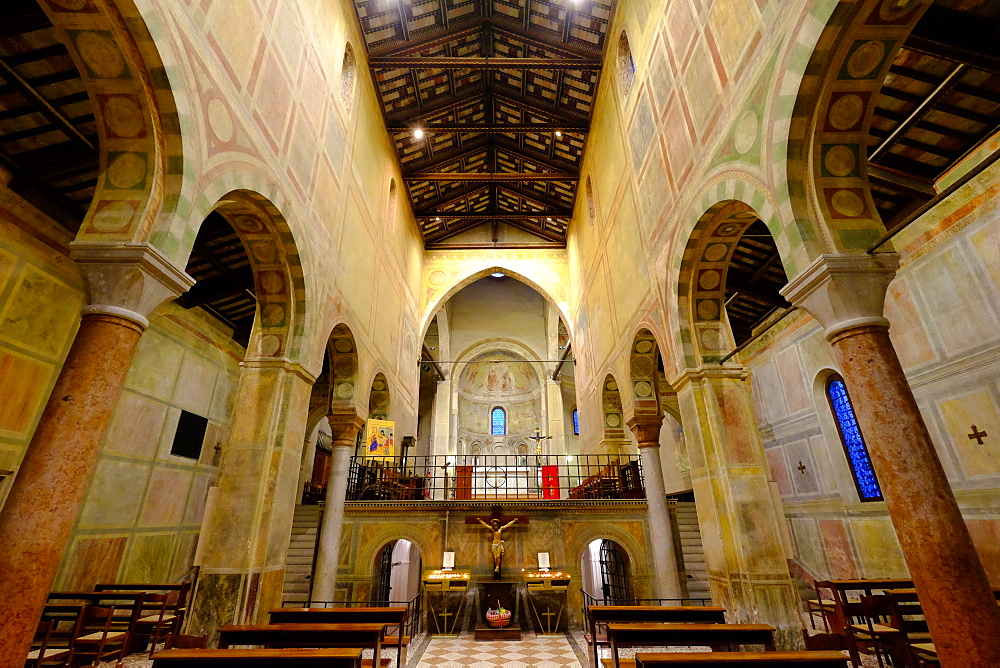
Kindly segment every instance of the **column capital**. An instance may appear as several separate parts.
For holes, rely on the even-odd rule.
[[[327,418],[331,428],[333,446],[341,446],[348,445],[353,446],[358,432],[364,427],[365,421],[365,417],[359,414],[358,410],[352,409],[337,410],[328,415]]]
[[[808,311],[824,327],[827,340],[846,330],[866,326],[889,327],[889,322],[883,316],[886,291],[899,266],[900,260],[898,253],[822,254],[780,291],[791,303]]]
[[[748,378],[749,373],[744,366],[725,366],[717,364],[706,364],[695,368],[684,369],[675,377],[668,379],[668,381],[675,392],[679,392],[685,385],[700,383],[710,380],[733,380],[743,382]]]
[[[660,431],[664,417],[662,413],[656,415],[635,415],[627,421],[627,425],[636,437],[638,448],[654,447],[659,447],[659,441]]]
[[[147,243],[132,242],[126,243],[73,241],[70,254],[85,277],[89,293],[89,305],[83,309],[83,314],[102,313],[130,320],[145,328],[149,325],[147,318],[157,307],[187,291],[196,281],[168,260],[158,249]]]

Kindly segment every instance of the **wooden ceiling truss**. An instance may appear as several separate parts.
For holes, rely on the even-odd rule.
[[[372,77],[381,97],[386,124],[394,140],[410,199],[427,248],[481,247],[481,242],[456,243],[455,237],[481,226],[490,226],[492,246],[511,245],[497,240],[500,225],[526,232],[537,241],[516,245],[565,246],[565,235],[575,201],[582,158],[602,64],[606,33],[614,0],[551,1],[501,0],[354,0],[365,38]]]

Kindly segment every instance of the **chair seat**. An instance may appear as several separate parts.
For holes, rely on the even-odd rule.
[[[96,632],[76,638],[75,642],[100,642],[104,634],[101,632]],[[123,641],[127,634],[124,632],[120,632],[116,633],[110,633],[105,637],[105,642],[112,642]]]
[[[881,634],[900,633],[900,630],[891,626],[879,624],[872,624],[870,630],[867,625],[859,624],[855,624],[850,627],[857,633],[867,636],[874,632],[876,635]]]
[[[835,604],[835,601],[831,599],[811,599],[806,602],[814,606],[820,606],[833,608]]]
[[[51,659],[58,658],[69,655],[69,648],[45,648],[44,656],[40,655],[40,650],[34,650],[29,653],[27,657],[28,660],[37,660],[40,658]]]
[[[160,621],[160,617],[157,615],[153,615],[151,616],[143,617],[138,619],[137,622],[142,623],[156,623]],[[167,622],[172,621],[178,617],[172,614],[170,615],[164,615],[162,619],[163,622]]]

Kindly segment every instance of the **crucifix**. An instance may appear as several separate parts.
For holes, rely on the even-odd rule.
[[[492,532],[492,537],[490,549],[492,554],[494,567],[493,572],[494,580],[501,580],[501,565],[502,557],[505,551],[505,542],[502,538],[502,532],[516,524],[527,525],[530,520],[525,516],[505,516],[501,514],[501,508],[499,504],[492,506],[489,524],[477,516],[468,516],[464,519],[466,524],[481,524]]]
[[[967,435],[970,440],[976,440],[978,445],[982,445],[984,440],[988,435],[985,430],[979,431],[975,425],[971,425],[972,433]]]

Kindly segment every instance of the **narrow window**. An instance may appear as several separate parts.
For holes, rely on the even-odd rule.
[[[883,498],[877,478],[873,469],[867,448],[865,443],[843,380],[840,376],[832,376],[827,385],[827,393],[845,451],[861,501],[879,501]]]
[[[182,410],[179,420],[170,452],[173,455],[196,460],[200,458],[202,448],[208,424],[207,418]]]
[[[579,435],[579,418],[578,411],[575,407],[572,412],[573,430],[574,435]]]
[[[506,435],[506,413],[504,409],[500,407],[494,407],[491,412],[491,435]]]

